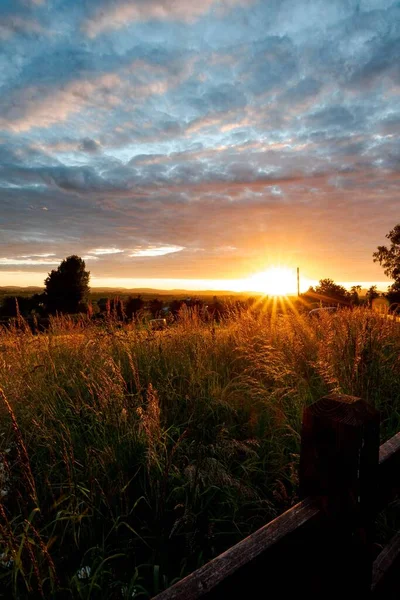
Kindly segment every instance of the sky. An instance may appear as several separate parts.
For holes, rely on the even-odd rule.
[[[245,279],[272,266],[299,267],[305,281],[329,277],[339,282],[386,282],[381,267],[372,261],[372,254],[400,219],[400,3],[387,0],[23,0],[0,0],[0,285],[40,285],[47,273],[71,253],[84,257],[94,285],[233,289],[232,281]]]

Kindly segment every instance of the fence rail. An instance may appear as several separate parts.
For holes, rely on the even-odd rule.
[[[301,441],[300,468],[300,492],[303,500],[281,515],[171,587],[156,596],[156,600],[185,600],[250,597],[259,598],[276,593],[282,598],[299,596],[333,598],[343,597],[368,598],[396,598],[400,596],[400,532],[382,549],[375,542],[374,522],[379,511],[396,498],[400,485],[400,432],[379,447],[379,412],[359,398],[341,395],[329,395],[304,410]]]

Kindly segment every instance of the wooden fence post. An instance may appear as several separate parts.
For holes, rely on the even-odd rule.
[[[304,410],[302,430],[300,465],[300,492],[303,497],[310,496],[317,498],[320,506],[327,518],[327,529],[321,537],[321,553],[318,568],[313,570],[311,586],[314,593],[321,593],[321,597],[347,597],[364,598],[369,596],[371,588],[372,564],[373,520],[376,510],[379,452],[379,413],[370,405],[358,398],[337,394],[333,394],[323,398]]]

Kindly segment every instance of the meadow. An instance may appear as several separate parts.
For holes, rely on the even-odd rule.
[[[53,318],[50,332],[34,335],[24,326],[0,330],[0,597],[108,599],[150,598],[297,502],[297,476],[302,408],[333,390],[361,397],[382,411],[381,440],[385,440],[400,429],[400,324],[365,308],[346,309],[314,319],[293,310],[283,314],[254,309],[233,311],[218,323],[204,323],[196,311],[182,309],[177,320],[165,331],[151,332],[142,324],[119,325],[111,320],[97,326],[86,319]]]

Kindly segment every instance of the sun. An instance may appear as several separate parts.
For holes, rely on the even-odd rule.
[[[285,267],[272,267],[263,272],[257,273],[245,280],[247,289],[251,291],[257,292],[272,296],[284,296],[296,293],[296,276],[293,270]]]

